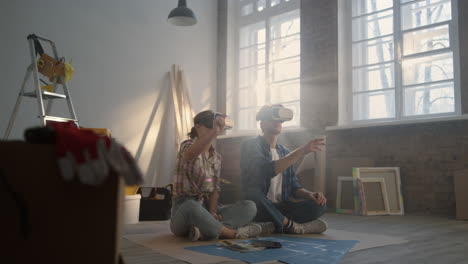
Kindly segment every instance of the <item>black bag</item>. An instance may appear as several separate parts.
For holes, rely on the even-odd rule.
[[[167,220],[171,218],[172,198],[173,186],[174,185],[170,184],[164,187],[140,187],[137,192],[142,195],[140,206],[139,221],[144,221]]]

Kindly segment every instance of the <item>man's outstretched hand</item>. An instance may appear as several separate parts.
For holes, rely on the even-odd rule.
[[[310,199],[314,201],[319,205],[325,205],[327,203],[327,199],[326,198],[322,192],[311,192],[310,195]]]
[[[303,154],[305,155],[311,152],[315,152],[323,150],[320,147],[325,145],[323,137],[318,139],[315,139],[311,140],[302,147]]]

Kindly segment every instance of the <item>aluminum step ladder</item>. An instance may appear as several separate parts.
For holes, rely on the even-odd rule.
[[[31,33],[27,38],[29,44],[31,59],[31,63],[28,67],[17,99],[6,130],[4,135],[4,139],[8,139],[23,97],[29,97],[36,98],[38,106],[40,125],[45,126],[48,121],[56,121],[61,122],[74,121],[78,126],[78,120],[75,113],[70,94],[68,85],[67,84],[62,76],[57,76],[53,81],[53,92],[50,92],[41,88],[36,56],[38,47],[35,44],[41,41],[50,45],[55,59],[60,60],[55,44],[52,40],[41,37]],[[51,111],[53,100],[56,99],[65,99],[67,103],[70,115],[69,118],[48,115]],[[32,77],[33,81],[34,89],[28,92],[25,89],[27,81]],[[62,86],[63,94],[57,93],[58,86]],[[46,110],[44,107],[44,101],[47,101],[47,105]]]

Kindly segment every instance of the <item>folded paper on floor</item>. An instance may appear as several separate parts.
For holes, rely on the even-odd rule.
[[[218,243],[201,246],[187,247],[187,249],[202,253],[219,256],[242,260],[251,263],[256,263],[277,260],[282,262],[291,264],[308,263],[326,263],[331,264],[336,263],[359,241],[353,240],[331,240],[301,237],[279,236],[264,238],[273,241],[280,242],[283,246],[282,248],[262,250],[243,253],[237,252],[230,250]],[[243,241],[238,241],[238,243],[250,243],[250,239]]]
[[[203,241],[191,242],[185,237],[176,237],[170,232],[169,225],[169,221],[160,221],[158,222],[142,222],[132,225],[127,225],[124,237],[139,244],[175,258],[195,264],[200,263],[214,263],[233,260],[227,257],[218,256],[201,253],[185,249],[185,248],[194,246],[207,245],[217,243],[217,241]],[[302,235],[287,235],[292,237],[313,238],[331,240],[356,240],[360,241],[348,252],[352,252],[365,249],[404,243],[409,241],[400,238],[391,236],[332,229],[328,229],[325,233],[317,235],[316,234]]]

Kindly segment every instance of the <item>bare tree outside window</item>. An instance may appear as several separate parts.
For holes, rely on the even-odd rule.
[[[353,48],[352,61],[353,69],[352,91],[353,121],[372,120],[399,119],[412,116],[422,116],[455,112],[455,101],[454,50],[451,44],[451,29],[453,21],[451,9],[453,0],[352,0],[352,36]]]

